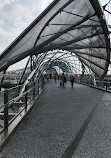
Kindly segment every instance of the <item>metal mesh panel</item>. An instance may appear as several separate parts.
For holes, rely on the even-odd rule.
[[[106,72],[108,67],[110,50],[109,43],[109,38],[107,26],[103,16],[103,13],[98,1],[99,0],[57,0],[52,3],[20,36],[0,57],[0,70],[2,70],[8,66],[22,59],[31,54],[35,54],[42,53],[52,50],[56,49],[67,50],[76,54],[82,61],[85,64],[95,72],[99,77],[103,77]],[[96,1],[96,6],[95,4]]]

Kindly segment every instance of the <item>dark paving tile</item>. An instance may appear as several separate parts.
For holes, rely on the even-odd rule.
[[[88,126],[87,130],[84,135],[82,140],[78,147],[78,148],[73,156],[73,158],[107,158],[111,158],[111,94],[105,93],[103,96],[103,98],[99,104],[97,108],[89,125]]]
[[[42,95],[37,103],[33,108],[33,109],[27,117],[21,124],[16,132],[5,147],[1,154],[2,157],[9,158],[61,158],[64,152],[68,147],[71,142],[77,135],[80,129],[83,125],[88,116],[92,111],[94,107],[100,100],[104,92],[95,89],[82,85],[75,84],[73,89],[70,85],[71,84],[67,83],[65,88],[63,87],[59,87],[59,82],[55,83],[52,81],[46,85],[44,93]],[[78,157],[78,153],[76,153],[77,158]]]

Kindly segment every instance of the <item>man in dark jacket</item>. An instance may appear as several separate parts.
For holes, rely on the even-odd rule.
[[[71,86],[73,89],[74,77],[72,74],[70,77]]]

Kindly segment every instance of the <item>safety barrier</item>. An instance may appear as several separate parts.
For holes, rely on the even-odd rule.
[[[102,89],[100,90],[104,90],[110,92],[111,92],[111,81],[99,80],[92,81],[94,80],[91,79],[85,78],[81,80],[78,81],[80,82],[76,81],[78,83],[79,83],[83,84],[97,88]]]
[[[21,95],[19,95],[22,87],[23,87],[23,85],[17,86],[13,88],[7,89],[4,90],[0,92],[0,101],[1,99],[0,108],[0,132],[1,132],[6,129],[8,129],[8,126],[14,121],[17,116],[21,114],[24,109],[27,114],[27,111],[28,107],[31,107],[37,99],[41,93],[43,89],[44,85],[44,81],[40,80],[35,80],[37,81],[33,81],[28,84],[27,85],[23,94]]]

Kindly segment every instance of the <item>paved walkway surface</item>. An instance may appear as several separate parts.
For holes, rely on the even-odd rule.
[[[58,82],[50,81],[46,86],[44,91],[39,100],[33,108],[29,115],[24,120],[3,150],[0,156],[3,158],[111,158],[111,94],[88,87],[83,85],[75,84],[73,89],[71,88],[70,83],[66,83],[66,87],[60,87]]]

